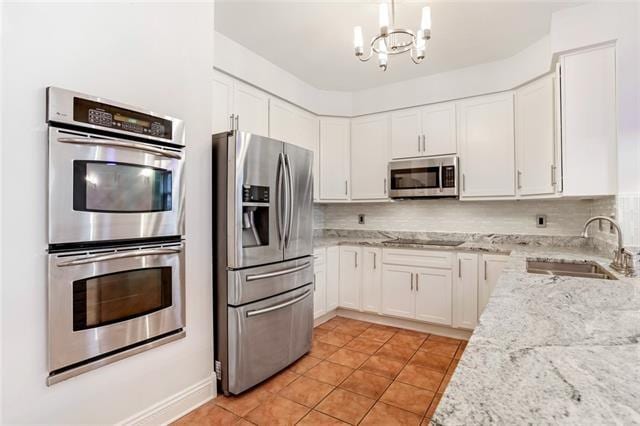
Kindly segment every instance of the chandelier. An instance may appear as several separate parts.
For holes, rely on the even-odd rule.
[[[429,6],[422,7],[421,27],[414,33],[412,30],[396,27],[395,20],[395,0],[391,0],[391,16],[389,16],[389,3],[385,0],[379,4],[379,34],[371,38],[368,56],[364,56],[363,38],[362,27],[358,26],[354,27],[354,47],[356,57],[363,62],[370,60],[374,54],[377,54],[379,68],[386,72],[388,61],[388,56],[401,54],[409,52],[412,61],[416,64],[421,63],[425,57],[426,41],[430,39],[431,33],[431,15]]]

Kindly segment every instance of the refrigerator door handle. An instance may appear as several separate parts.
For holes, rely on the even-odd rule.
[[[279,249],[283,249],[284,239],[284,227],[282,207],[283,197],[284,164],[284,154],[280,153],[278,159],[276,177],[277,182],[276,185],[276,218],[279,243]],[[285,195],[285,201],[286,199],[286,193]]]
[[[291,228],[293,217],[293,208],[295,200],[293,194],[293,174],[291,170],[291,163],[288,155],[284,153],[285,175],[285,181],[287,185],[287,197],[286,195],[287,203],[286,217],[285,224],[286,222],[285,235],[285,248],[288,248],[290,240],[291,234]]]

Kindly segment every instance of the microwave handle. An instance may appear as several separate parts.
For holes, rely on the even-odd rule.
[[[80,138],[59,138],[58,141],[62,143],[77,144],[118,147],[135,149],[152,154],[180,160],[182,159],[182,155],[178,153],[149,146],[145,144],[115,139]]]
[[[85,256],[75,259],[63,262],[57,264],[58,267],[62,267],[79,265],[97,262],[116,260],[125,258],[155,255],[163,255],[180,253],[183,249],[163,248],[158,249],[142,250],[110,254]]]
[[[443,190],[443,166],[441,162],[439,165],[439,180],[438,178],[439,184],[439,189],[441,193]]]

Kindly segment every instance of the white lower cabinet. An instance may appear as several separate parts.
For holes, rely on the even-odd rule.
[[[338,245],[326,248],[325,274],[326,296],[326,312],[329,312],[339,307],[339,280],[340,254]]]
[[[340,261],[339,272],[340,292],[339,303],[340,307],[352,309],[361,309],[361,293],[362,277],[361,273],[362,249],[358,247],[340,246]]]
[[[390,265],[384,264],[382,276],[382,314],[409,318],[413,318],[415,310],[415,300],[413,292],[413,275],[414,267],[398,265]]]
[[[452,277],[451,270],[438,269],[432,268],[418,268],[415,273],[415,318],[419,320],[446,325],[452,325]]]
[[[362,251],[362,310],[375,313],[379,313],[381,309],[381,294],[382,272],[381,266],[382,256],[382,250],[379,248],[374,248],[364,247]]]
[[[451,325],[452,319],[452,286],[451,263],[443,264],[443,268],[422,267],[414,265],[422,263],[428,263],[438,252],[429,251],[384,249],[383,254],[385,261],[382,274],[382,313],[389,315],[415,319],[445,325]]]
[[[477,324],[478,316],[478,269],[479,255],[472,253],[457,253],[456,275],[453,282],[453,326],[458,328],[473,329]]]
[[[326,264],[325,262],[326,254],[326,249],[316,249],[314,252],[314,291],[313,295],[314,301],[313,305],[314,307],[314,318],[317,318],[323,315],[327,312],[326,305],[327,296],[326,287]]]
[[[499,277],[508,261],[508,256],[502,255],[483,255],[479,270],[478,303],[478,317],[481,315],[495,287]]]

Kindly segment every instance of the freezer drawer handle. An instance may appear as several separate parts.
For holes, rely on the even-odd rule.
[[[312,293],[311,290],[307,290],[304,294],[281,304],[276,305],[268,307],[263,309],[248,311],[246,314],[247,317],[255,316],[267,313],[284,308],[299,302],[306,298]]]
[[[309,267],[312,264],[309,262],[305,262],[304,264],[291,268],[280,270],[262,274],[246,275],[246,281],[253,281],[257,280],[270,278],[292,273],[300,271]]]
[[[178,153],[153,147],[140,143],[111,139],[78,138],[59,138],[58,141],[62,143],[94,145],[101,146],[107,146],[127,148],[133,149],[160,156],[182,160],[182,155]]]
[[[91,255],[63,262],[57,264],[58,267],[63,267],[106,261],[116,260],[125,258],[155,255],[163,255],[180,253],[182,249],[176,249],[162,248],[160,249],[141,250],[135,251],[103,255]]]

